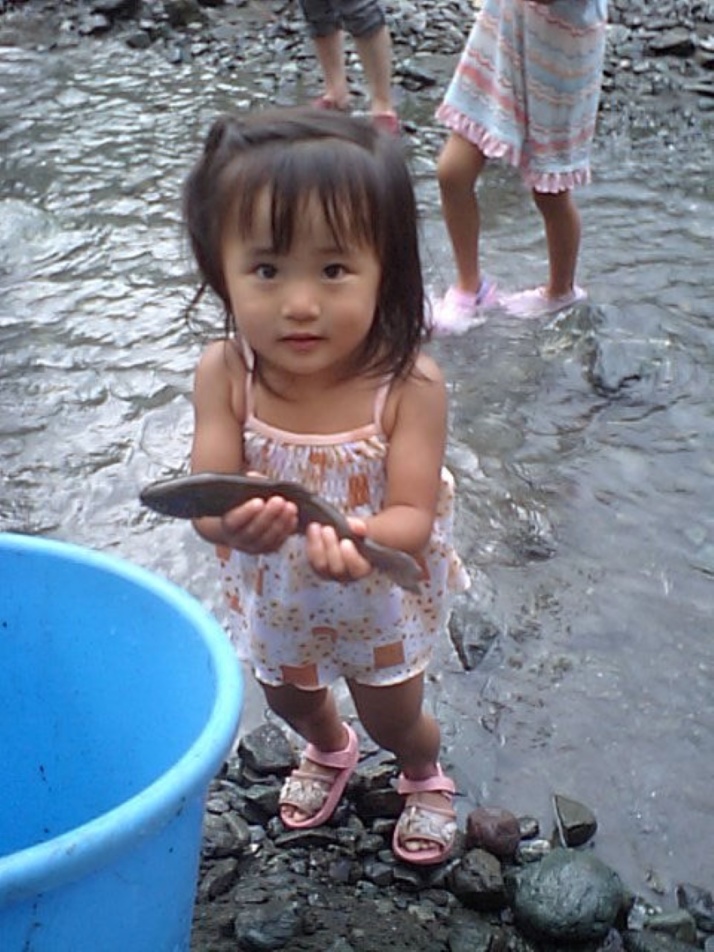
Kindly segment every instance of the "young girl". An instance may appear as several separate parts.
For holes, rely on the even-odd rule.
[[[221,518],[201,518],[194,523],[201,536],[219,547],[234,639],[242,656],[249,658],[271,708],[308,742],[299,767],[286,782],[281,795],[280,818],[291,829],[324,824],[334,811],[359,757],[355,732],[340,719],[329,683],[344,676],[364,728],[378,745],[395,753],[402,771],[398,786],[407,801],[392,840],[396,855],[412,863],[439,863],[449,854],[456,832],[452,783],[439,768],[440,728],[422,709],[424,671],[445,623],[448,591],[467,583],[451,542],[453,482],[442,466],[446,432],[446,387],[437,365],[419,350],[423,334],[423,293],[413,188],[397,142],[366,123],[337,113],[310,109],[217,120],[185,188],[185,213],[190,239],[203,281],[216,292],[226,311],[226,339],[207,346],[195,378],[192,471],[250,473],[299,482],[346,513],[356,533],[414,555],[424,564],[420,594],[404,591],[371,566],[351,541],[340,541],[332,528],[311,523],[305,536],[297,535],[296,505],[280,496],[247,501]]]
[[[516,316],[535,317],[555,313],[584,298],[586,293],[574,283],[580,240],[580,218],[572,196],[573,187],[590,181],[589,154],[594,131],[600,90],[606,26],[606,0],[485,0],[437,116],[452,131],[438,160],[438,176],[444,217],[455,255],[457,281],[435,307],[434,324],[438,332],[460,331],[483,320],[482,310],[496,300],[495,284],[481,273],[478,253],[480,221],[475,185],[487,159],[501,159],[519,170],[544,220],[549,266],[548,282],[543,286],[504,298],[501,303]]]

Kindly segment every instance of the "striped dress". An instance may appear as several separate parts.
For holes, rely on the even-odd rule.
[[[599,100],[606,33],[607,0],[556,0],[548,5],[527,0],[484,0],[436,118],[479,148],[486,157],[503,160],[518,169],[528,187],[540,192],[556,193],[590,181],[590,148],[594,133]]]

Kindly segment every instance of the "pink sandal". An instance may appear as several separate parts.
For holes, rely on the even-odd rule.
[[[445,808],[419,803],[407,803],[395,827],[392,843],[393,852],[401,860],[407,863],[417,865],[429,865],[443,862],[449,856],[454,844],[457,830],[456,813],[450,805],[455,791],[455,786],[452,780],[444,775],[440,765],[437,765],[437,774],[424,780],[412,780],[401,774],[398,779],[397,788],[399,793],[407,796],[427,792],[441,792],[449,802],[449,806]],[[431,848],[412,851],[406,849],[402,844],[410,840],[431,842],[435,845]]]
[[[280,817],[284,825],[290,829],[306,829],[316,827],[328,821],[335,811],[359,759],[358,739],[354,731],[348,724],[343,724],[349,736],[345,749],[334,752],[324,752],[309,743],[303,753],[303,758],[317,765],[336,769],[340,771],[331,777],[296,768],[284,783],[280,795]],[[284,816],[282,806],[292,806],[308,815],[302,820],[297,820]]]

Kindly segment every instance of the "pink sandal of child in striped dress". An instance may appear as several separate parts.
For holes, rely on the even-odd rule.
[[[343,750],[332,752],[321,751],[312,744],[308,744],[303,753],[303,759],[320,766],[330,768],[338,772],[331,774],[309,771],[297,767],[286,780],[279,795],[280,817],[284,825],[290,829],[306,829],[316,827],[327,822],[335,811],[359,759],[358,739],[353,729],[346,722],[344,726],[348,736],[348,743]],[[283,809],[286,805],[294,807],[306,816],[298,820],[286,815]]]
[[[437,765],[437,774],[424,780],[412,780],[401,774],[397,784],[397,791],[406,796],[428,792],[437,792],[443,794],[448,806],[442,807],[421,802],[407,802],[394,830],[392,848],[396,856],[407,864],[428,865],[440,863],[447,859],[454,845],[457,830],[456,815],[451,804],[455,790],[454,782],[444,775],[441,767]],[[416,843],[430,843],[434,845],[424,849],[408,850],[405,845],[410,841]]]

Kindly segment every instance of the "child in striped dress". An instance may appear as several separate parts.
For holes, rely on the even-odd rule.
[[[508,311],[521,317],[537,317],[558,312],[584,298],[586,293],[574,283],[580,240],[580,217],[572,195],[572,188],[590,181],[589,153],[595,126],[600,91],[606,27],[606,0],[484,0],[437,116],[451,132],[439,158],[437,170],[443,213],[455,256],[457,280],[434,309],[434,329],[440,333],[459,332],[484,321],[483,310],[498,300],[494,283],[480,272],[479,259],[479,209],[475,186],[488,159],[499,159],[518,169],[544,220],[549,266],[548,284],[500,299]]]

